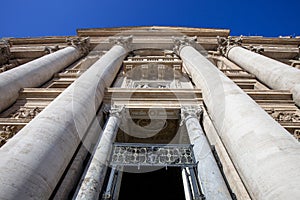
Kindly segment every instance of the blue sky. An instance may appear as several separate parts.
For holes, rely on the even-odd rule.
[[[160,25],[181,26],[211,28],[227,28],[231,30],[231,35],[259,35],[271,37],[284,36],[290,35],[295,36],[300,35],[300,0],[256,0],[242,1],[234,0],[233,1],[199,0],[104,0],[2,0],[0,4],[2,17],[0,29],[0,37],[28,37],[45,36],[76,35],[76,28],[92,28],[109,27],[151,25]]]

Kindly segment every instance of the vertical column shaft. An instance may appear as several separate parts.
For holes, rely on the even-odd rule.
[[[75,157],[72,162],[71,166],[67,169],[67,172],[63,178],[62,182],[58,185],[56,187],[57,189],[54,194],[50,195],[55,199],[66,199],[70,198],[70,196],[74,194],[74,188],[76,188],[77,184],[81,178],[82,171],[84,171],[86,164],[85,160],[89,152],[93,152],[93,150],[96,144],[97,144],[97,140],[100,136],[100,131],[98,130],[102,130],[99,121],[102,125],[102,122],[103,112],[100,110],[95,118],[92,122],[88,130],[86,135],[83,139],[82,144],[80,145]]]
[[[98,144],[92,157],[91,161],[83,178],[82,183],[74,199],[81,200],[88,199],[93,200],[97,200],[101,191],[109,162],[110,154],[112,148],[112,144],[116,135],[119,126],[120,120],[120,113],[122,109],[120,107],[118,111],[114,110],[112,114],[109,118],[107,122],[104,130]]]
[[[289,90],[293,94],[293,98],[296,104],[300,107],[300,70],[280,62],[238,46],[234,46],[229,48],[228,48],[226,56],[232,61],[247,71],[253,74],[261,81],[271,88],[281,90]]]
[[[71,159],[82,138],[85,134],[95,115],[103,99],[105,88],[111,85],[123,61],[129,50],[120,43],[115,45],[51,103],[34,119],[0,149],[0,199],[48,199]]]
[[[198,119],[197,114],[199,115],[200,108],[195,108],[191,108],[183,107],[181,111],[182,118],[185,122],[190,141],[194,145],[193,147],[195,158],[198,163],[198,176],[204,191],[203,192],[206,199],[231,199],[228,189],[224,181],[217,164],[212,152],[209,144],[201,126]],[[198,109],[198,113],[196,113],[197,109]]]
[[[81,57],[81,53],[79,49],[73,46],[70,46],[50,54],[34,60],[18,67],[4,72],[0,74],[0,112],[8,107],[18,99],[20,88],[31,87],[37,87],[51,79],[54,74],[60,71]]]
[[[300,191],[297,186],[300,181],[300,175],[297,171],[300,165],[300,144],[288,132],[273,119],[240,88],[194,48],[181,39],[176,39],[178,53],[189,71],[193,81],[202,91],[203,98],[209,114],[225,146],[228,151],[252,198],[259,199],[296,199],[300,198]]]

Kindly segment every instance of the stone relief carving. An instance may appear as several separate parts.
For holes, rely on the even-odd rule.
[[[38,107],[34,107],[36,108],[22,108],[20,109],[15,113],[11,115],[11,118],[18,119],[32,119],[36,116],[41,112],[41,109]]]
[[[182,48],[186,46],[190,46],[195,47],[196,42],[197,38],[197,36],[191,37],[184,36],[182,37],[174,37],[172,38],[174,43],[174,47],[173,49],[176,54],[179,55],[180,52]]]
[[[125,106],[121,105],[112,105],[109,111],[110,116],[118,117],[119,118],[123,117],[123,113],[125,109]]]
[[[66,40],[67,44],[73,46],[78,49],[79,49],[82,55],[85,55],[89,53],[90,45],[90,38],[88,37],[84,38],[77,37],[73,38],[67,38]]]
[[[59,50],[59,46],[57,45],[53,47],[46,46],[44,49],[45,54],[49,54],[54,52],[58,50]]]
[[[161,89],[166,88],[170,88],[169,84],[167,84],[152,82],[154,83],[138,83],[133,86],[136,88],[157,88]]]
[[[199,121],[203,111],[200,106],[182,106],[181,109],[181,119],[180,126],[182,126],[184,122],[185,121],[189,118],[192,117],[197,118]]]
[[[6,64],[1,67],[0,68],[0,73],[4,72],[10,69],[11,69],[11,65],[10,64]]]
[[[0,147],[6,143],[8,139],[9,139],[15,135],[17,133],[18,129],[16,126],[10,125],[6,125],[4,126],[3,126],[1,131],[0,132]]]
[[[261,46],[254,46],[250,45],[248,48],[249,50],[260,54],[263,52],[264,52],[264,48]]]
[[[6,40],[0,40],[0,65],[6,64],[9,60],[11,56],[10,47],[10,45],[8,41]]]
[[[113,44],[114,45],[118,45],[122,46],[128,50],[126,51],[131,51],[132,47],[133,36],[131,35],[132,36],[127,36],[111,37],[109,38],[109,42]]]
[[[269,114],[277,121],[280,122],[300,122],[300,117],[297,113],[291,112],[287,112],[281,111],[271,110]]]
[[[1,73],[8,70],[12,69],[18,66],[27,62],[29,61],[24,61],[17,59],[12,59],[8,61],[8,64],[1,65],[3,66],[1,67],[0,68],[0,73]]]
[[[234,46],[241,46],[242,42],[242,36],[241,36],[237,38],[233,38],[229,36],[228,38],[220,37],[218,35],[217,40],[218,43],[219,47],[218,45],[218,50],[222,55],[226,55],[229,49],[233,47]]]
[[[300,129],[296,129],[295,131],[294,129],[294,133],[293,135],[300,143]]]
[[[111,165],[128,166],[182,166],[195,165],[195,161],[191,144],[184,145],[178,145],[170,144],[166,145],[152,144],[129,144],[115,143],[113,149],[112,154]]]

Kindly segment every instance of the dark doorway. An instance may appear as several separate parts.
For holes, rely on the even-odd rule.
[[[132,173],[124,172],[123,174],[119,196],[119,200],[150,200],[178,200],[185,199],[183,184],[181,172],[181,168],[177,167],[168,167],[151,172],[143,173]]]

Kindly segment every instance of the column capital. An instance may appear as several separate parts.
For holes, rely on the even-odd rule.
[[[174,47],[173,49],[176,54],[179,55],[182,48],[186,46],[190,46],[194,47],[195,45],[196,39],[197,41],[197,36],[191,37],[184,36],[180,37],[172,37],[174,43]]]
[[[181,121],[180,125],[183,125],[183,122],[190,118],[197,118],[199,121],[203,111],[202,108],[198,105],[194,105],[196,106],[182,106],[181,109]]]
[[[111,37],[109,38],[109,42],[114,45],[119,45],[123,47],[128,51],[131,51],[132,47],[133,36],[131,35],[129,36],[125,36]]]
[[[228,38],[222,37],[217,36],[218,47],[218,51],[223,55],[227,56],[228,51],[233,47],[237,46],[241,46],[242,44],[242,36],[238,37],[239,38],[234,38],[230,36],[226,37]]]
[[[67,44],[76,48],[80,51],[81,55],[85,55],[89,52],[90,46],[90,39],[89,37],[83,38],[77,37],[73,37],[75,38],[67,38],[66,40]]]
[[[59,50],[59,46],[57,45],[53,46],[45,46],[44,50],[45,54],[49,54],[55,52]]]
[[[109,111],[110,116],[112,117],[116,117],[120,119],[121,118],[124,111],[125,110],[125,106],[123,105],[112,105]]]
[[[11,56],[10,47],[9,41],[7,40],[0,40],[0,65],[4,64],[8,62]]]

